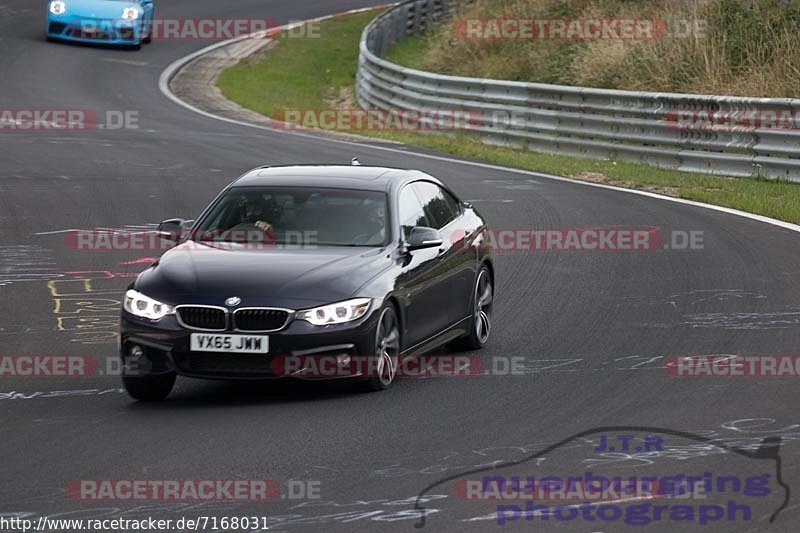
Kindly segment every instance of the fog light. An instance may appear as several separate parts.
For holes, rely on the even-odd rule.
[[[349,355],[338,355],[337,358],[337,364],[340,366],[346,366],[350,365],[351,361],[351,356]]]
[[[130,349],[129,352],[130,356],[136,358],[140,358],[144,355],[144,351],[141,347],[137,345],[133,345]]]

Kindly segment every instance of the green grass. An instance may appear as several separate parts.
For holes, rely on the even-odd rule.
[[[781,181],[719,177],[661,169],[633,163],[544,154],[485,145],[466,134],[451,136],[392,131],[360,131],[356,133],[428,148],[446,153],[496,164],[572,177],[631,188],[648,190],[687,199],[725,206],[800,224],[800,185]],[[278,39],[276,46],[259,57],[249,59],[225,71],[217,83],[225,96],[243,106],[273,118],[281,118],[280,109],[307,109],[352,108],[356,106],[353,91],[357,65],[359,37],[364,26],[377,15],[375,11],[323,21],[320,39]],[[426,39],[417,38],[403,43],[390,52],[391,59],[413,64],[423,46],[417,46]]]
[[[427,49],[431,46],[430,41],[423,36],[410,35],[391,48],[385,56],[387,60],[397,64],[409,66],[413,68],[419,68],[423,63]]]
[[[280,109],[324,109],[330,107],[329,100],[337,97],[342,89],[352,87],[356,76],[358,57],[358,42],[364,26],[377,16],[375,11],[326,20],[320,26],[320,38],[281,38],[276,41],[277,45],[266,52],[260,61],[247,60],[223,72],[218,81],[218,85],[226,97],[246,107],[271,117]]]

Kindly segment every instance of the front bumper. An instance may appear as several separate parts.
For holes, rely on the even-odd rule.
[[[49,12],[46,21],[46,35],[50,38],[79,42],[133,46],[141,44],[144,33],[144,25],[141,19],[133,21],[124,21],[120,19],[104,19],[85,17],[75,14],[54,15]]]
[[[365,317],[351,323],[320,327],[301,320],[293,320],[281,331],[265,334],[269,336],[269,354],[246,354],[203,352],[191,352],[190,347],[190,333],[203,333],[180,326],[173,314],[156,322],[140,319],[123,311],[120,324],[120,345],[121,355],[126,364],[131,364],[131,351],[135,345],[142,349],[143,355],[136,361],[131,374],[137,375],[173,372],[183,376],[210,379],[266,379],[284,377],[275,373],[272,365],[276,358],[290,356],[370,355],[375,349],[374,345],[379,312],[375,305]],[[245,334],[240,332],[226,331],[219,334]]]

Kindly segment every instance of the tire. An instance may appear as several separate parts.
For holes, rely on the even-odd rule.
[[[149,20],[149,29],[147,35],[143,37],[141,42],[144,44],[150,44],[152,41],[153,26],[153,22],[154,14],[153,16],[151,12],[151,16]]]
[[[493,280],[488,267],[484,265],[480,268],[471,299],[473,310],[468,326],[468,333],[460,339],[459,346],[467,350],[475,350],[483,348],[488,341],[491,330],[492,307],[494,295]]]
[[[140,376],[123,376],[123,385],[128,394],[133,398],[140,401],[160,401],[166,399],[172,390],[176,380],[176,373],[166,373],[164,374],[157,374],[139,377]]]
[[[401,347],[401,336],[398,318],[394,308],[390,303],[385,303],[381,309],[375,333],[375,348],[372,354],[377,354],[376,375],[368,377],[363,385],[367,391],[379,391],[388,389],[395,382]]]

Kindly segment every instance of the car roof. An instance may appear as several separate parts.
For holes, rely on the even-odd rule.
[[[365,190],[386,191],[392,186],[414,178],[430,177],[417,171],[384,167],[352,165],[296,165],[277,167],[261,167],[252,170],[241,177],[230,186],[234,187],[257,186],[297,186],[343,188]]]

